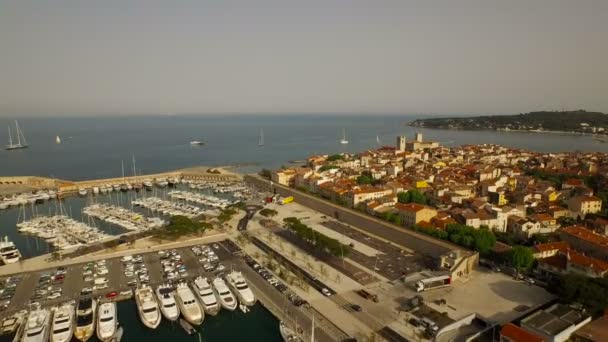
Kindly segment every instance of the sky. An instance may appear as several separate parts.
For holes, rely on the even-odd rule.
[[[434,114],[508,114],[540,110],[583,109],[608,112],[608,0],[443,0],[380,0],[180,1],[129,1],[125,0],[65,1],[0,0],[0,116],[72,114],[76,115],[176,113],[259,113],[316,112]]]

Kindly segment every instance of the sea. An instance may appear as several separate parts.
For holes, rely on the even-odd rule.
[[[437,141],[447,146],[488,143],[545,152],[580,151],[608,152],[608,145],[589,136],[555,133],[437,130],[408,127],[407,123],[426,116],[420,115],[368,114],[302,114],[285,114],[158,115],[138,116],[63,116],[0,118],[0,127],[10,127],[17,118],[29,146],[28,150],[0,151],[0,176],[31,175],[73,180],[119,177],[123,175],[147,174],[194,166],[232,166],[236,172],[255,172],[263,168],[276,168],[311,155],[361,151],[395,143],[396,136],[405,135],[411,139],[416,131],[422,133],[424,139]],[[200,329],[201,341],[280,341],[278,322],[267,310],[258,304],[249,314],[223,312],[217,317],[207,318]],[[18,234],[16,227],[17,221],[35,214],[54,214],[62,210],[76,220],[88,221],[79,211],[92,199],[75,197],[65,200],[61,207],[56,200],[24,210],[16,208],[0,211],[0,234],[8,236],[17,246],[26,258],[53,251],[43,240]],[[198,335],[186,336],[180,327],[166,323],[159,329],[152,331],[145,328],[139,323],[134,302],[128,301],[119,304],[119,319],[125,330],[123,341],[198,341]],[[116,194],[101,196],[96,200],[128,207],[132,194]],[[97,222],[99,228],[111,234],[122,233],[120,228]],[[8,129],[0,130],[0,143],[8,142]],[[192,139],[206,142],[204,146],[190,146]],[[339,144],[345,133],[349,144]],[[258,147],[262,129],[264,145]],[[58,135],[62,143],[55,143]]]

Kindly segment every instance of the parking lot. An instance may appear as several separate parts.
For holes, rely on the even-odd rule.
[[[45,306],[51,306],[72,299],[76,299],[82,296],[106,297],[129,297],[128,293],[141,284],[147,284],[154,287],[166,282],[174,282],[182,280],[189,280],[200,275],[211,277],[227,269],[226,263],[235,258],[220,242],[209,245],[202,245],[129,256],[121,258],[112,258],[29,273],[16,275],[0,279],[0,305],[3,312],[2,316],[27,308],[30,303],[37,302]]]

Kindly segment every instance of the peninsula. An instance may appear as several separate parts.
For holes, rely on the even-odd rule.
[[[575,111],[546,111],[532,112],[524,114],[488,116],[464,117],[437,118],[419,119],[409,123],[410,126],[417,127],[440,129],[485,130],[523,131],[538,132],[566,132],[575,133],[608,134],[608,115],[600,112],[589,112],[582,110]]]

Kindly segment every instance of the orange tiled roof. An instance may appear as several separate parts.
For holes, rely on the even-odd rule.
[[[543,342],[542,338],[523,329],[511,323],[508,323],[502,327],[500,335],[508,338],[516,342]]]
[[[570,235],[586,241],[593,244],[604,247],[608,247],[608,238],[593,232],[583,227],[579,226],[571,226],[563,229],[563,232]]]
[[[567,253],[570,262],[584,267],[592,269],[598,272],[604,272],[608,271],[608,263],[598,259],[586,256],[570,249]]]
[[[420,204],[414,203],[403,204],[398,202],[395,206],[395,208],[401,211],[416,212],[420,211],[424,209],[431,209],[428,207]]]
[[[550,251],[554,250],[565,251],[569,249],[569,245],[567,242],[561,241],[560,242],[556,242],[540,244],[534,246],[533,249],[538,252],[543,252]]]

